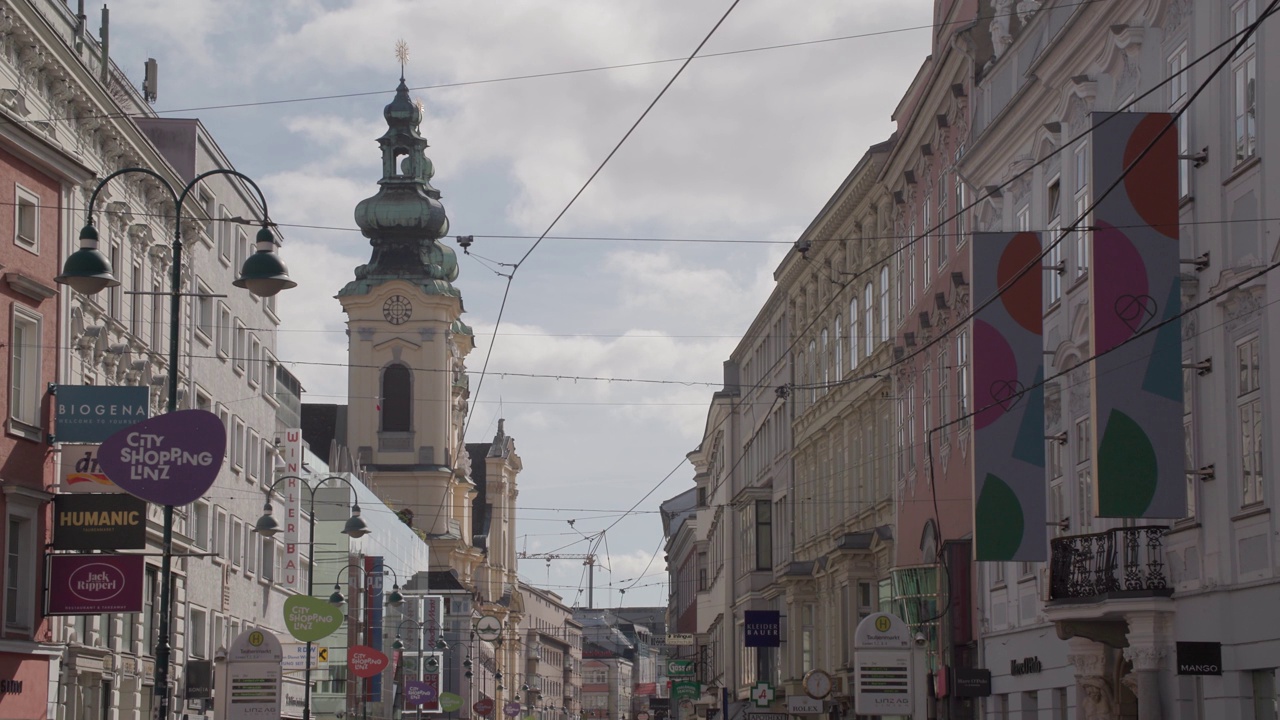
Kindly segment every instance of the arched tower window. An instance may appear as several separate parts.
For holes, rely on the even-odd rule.
[[[383,370],[381,384],[381,432],[409,432],[412,428],[412,404],[413,400],[411,372],[407,366],[398,363],[390,365]]]

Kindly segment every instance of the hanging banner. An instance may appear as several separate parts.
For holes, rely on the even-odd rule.
[[[58,554],[47,556],[48,568],[48,584],[45,615],[83,615],[107,613],[130,613],[141,612],[143,605],[143,588],[145,557],[141,555]]]
[[[368,641],[371,649],[381,651],[383,643],[384,569],[383,556],[365,556],[364,563],[367,596],[366,600],[367,608],[366,616]],[[366,683],[366,702],[382,702],[382,676],[378,674],[371,677]]]
[[[280,449],[284,472],[281,483],[277,487],[281,492],[284,508],[283,538],[284,550],[282,584],[294,590],[302,590],[300,569],[302,560],[300,547],[303,541],[299,533],[301,518],[302,481],[299,477],[302,470],[302,431],[298,429],[290,429],[275,434],[276,444]]]
[[[205,410],[193,409],[168,413],[131,425],[107,438],[101,445],[98,459],[101,468],[114,483],[133,495],[158,505],[175,506],[186,505],[202,497],[216,479],[223,462],[227,436],[225,427],[216,414]]]
[[[979,302],[999,296],[977,312],[972,324],[972,357],[975,415],[973,420],[974,542],[976,561],[1047,561],[1044,414],[1042,308],[1041,240],[1036,232],[1013,233],[974,233],[972,244],[972,297]]]
[[[63,444],[60,449],[61,464],[60,483],[60,490],[65,493],[124,493],[125,491],[114,484],[100,468],[97,457],[100,445],[70,444]]]
[[[57,385],[56,390],[56,442],[77,443],[100,443],[116,432],[148,418],[149,387],[140,386],[105,386]]]
[[[1093,187],[1104,193],[1132,166],[1121,182],[1100,200],[1094,212],[1090,290],[1092,315],[1093,391],[1095,502],[1098,517],[1176,519],[1186,516],[1181,323],[1173,320],[1182,312],[1178,220],[1178,141],[1168,113],[1093,113]]]
[[[57,550],[107,550],[144,549],[146,544],[147,505],[145,501],[127,494],[60,494],[54,496],[53,548]]]

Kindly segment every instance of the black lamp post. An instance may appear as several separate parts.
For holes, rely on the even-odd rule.
[[[108,287],[118,286],[120,282],[114,275],[109,260],[97,249],[99,237],[93,222],[93,210],[100,191],[111,180],[126,173],[142,173],[156,179],[168,192],[174,203],[174,219],[171,274],[167,413],[177,410],[179,336],[181,308],[182,243],[181,238],[182,207],[189,192],[208,176],[230,175],[241,179],[254,189],[262,203],[264,219],[256,238],[257,251],[244,262],[240,277],[232,283],[259,296],[271,296],[296,285],[274,251],[276,242],[271,229],[265,196],[253,180],[235,170],[215,169],[198,175],[179,191],[162,175],[148,168],[130,167],[113,172],[100,181],[91,195],[86,211],[86,224],[79,233],[80,248],[67,257],[61,273],[54,280],[84,294],[92,295]],[[154,692],[158,697],[158,718],[169,720],[170,697],[169,686],[171,648],[169,634],[171,609],[173,506],[167,504],[163,509],[163,517],[160,610],[155,656]]]
[[[352,491],[353,499],[351,514],[344,526],[342,533],[352,538],[362,537],[371,531],[361,516],[354,485],[344,477],[333,475],[315,480],[314,484],[305,478],[294,475],[287,475],[276,479],[266,491],[267,499],[264,506],[264,513],[255,524],[255,531],[266,537],[272,537],[281,531],[281,527],[274,517],[270,497],[279,483],[286,480],[296,481],[308,490],[309,495],[308,544],[308,562],[310,566],[307,575],[307,595],[312,597],[314,589],[315,504],[316,492],[330,480],[337,480],[347,485]],[[312,642],[308,641],[305,647],[303,720],[310,720],[311,680],[311,654]]]
[[[404,618],[397,624],[395,639],[391,646],[395,650],[403,650],[405,646],[401,634],[401,629],[406,624],[415,625],[419,632],[416,644],[417,648],[417,666],[419,675],[424,674],[423,655],[425,640],[425,629],[427,625],[427,620],[416,620],[412,618]],[[442,652],[448,649],[448,643],[444,640],[442,628],[441,635],[437,639],[434,645],[434,649]],[[422,713],[419,707],[414,716],[421,717]],[[444,684],[442,680],[437,691],[442,691]],[[439,671],[440,667],[435,669]]]

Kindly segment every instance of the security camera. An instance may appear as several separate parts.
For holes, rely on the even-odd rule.
[[[917,646],[923,647],[927,641],[926,636],[922,633],[916,633],[914,637],[914,641]]]

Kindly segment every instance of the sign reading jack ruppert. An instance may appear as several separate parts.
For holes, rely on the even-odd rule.
[[[61,554],[48,556],[48,589],[46,597],[46,615],[83,615],[105,613],[124,613],[141,612],[143,605],[143,583],[145,558],[140,555],[83,555]]]
[[[55,438],[57,442],[90,443],[101,442],[114,433],[147,418],[148,414],[149,388],[141,386],[102,386],[58,385],[56,395],[56,413]]]
[[[98,459],[102,471],[117,485],[129,493],[155,504],[174,506],[186,505],[202,497],[215,480],[222,464],[226,445],[226,431],[220,419],[211,412],[196,409],[173,412],[134,424],[106,439],[99,450]]]

